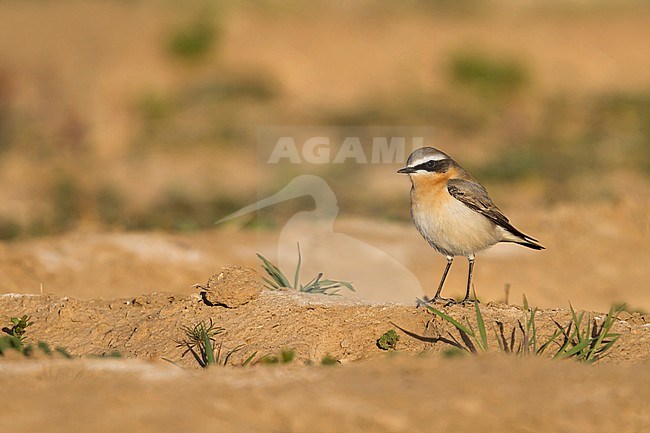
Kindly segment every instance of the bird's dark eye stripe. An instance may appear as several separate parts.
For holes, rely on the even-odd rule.
[[[449,160],[443,159],[445,160],[431,160],[421,163],[414,167],[415,170],[423,170],[431,172],[444,172],[448,170],[449,164]]]
[[[431,161],[427,161],[427,162],[419,164],[414,167],[414,169],[419,170],[427,170],[431,168],[432,167],[432,163]]]

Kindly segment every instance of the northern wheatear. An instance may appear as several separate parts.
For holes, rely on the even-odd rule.
[[[493,203],[484,187],[465,170],[446,154],[432,147],[424,147],[416,150],[408,157],[407,166],[397,171],[408,175],[412,183],[411,194],[411,214],[413,222],[426,241],[436,250],[447,257],[447,264],[436,292],[430,302],[443,301],[453,303],[450,299],[441,298],[441,292],[446,278],[455,256],[466,256],[469,261],[466,295],[461,303],[465,304],[469,299],[475,258],[475,254],[499,242],[512,242],[537,250],[544,249],[537,240],[521,232],[511,225],[508,219]]]

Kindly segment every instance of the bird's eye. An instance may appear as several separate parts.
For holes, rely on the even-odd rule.
[[[425,163],[425,167],[428,169],[433,169],[435,165],[434,161],[429,161]]]

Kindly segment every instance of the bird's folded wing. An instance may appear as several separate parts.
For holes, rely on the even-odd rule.
[[[473,210],[483,215],[499,226],[505,229],[511,233],[524,239],[533,239],[518,230],[510,224],[508,219],[492,201],[484,187],[476,182],[460,179],[449,179],[447,188],[450,195],[464,204]]]

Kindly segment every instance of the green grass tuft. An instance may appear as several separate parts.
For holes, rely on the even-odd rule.
[[[38,342],[36,348],[31,344],[25,344],[25,336],[27,328],[33,324],[27,314],[20,317],[11,317],[12,326],[2,328],[2,332],[8,335],[0,336],[0,355],[4,356],[8,351],[13,350],[27,357],[34,355],[37,350],[46,355],[51,356],[53,352],[48,344],[42,341]],[[67,358],[73,358],[63,347],[56,347],[55,352]]]
[[[201,368],[208,368],[214,366],[224,367],[228,365],[233,365],[231,361],[232,356],[243,348],[245,345],[239,345],[229,350],[224,349],[223,341],[217,341],[216,337],[225,332],[224,328],[216,326],[210,318],[208,324],[202,321],[193,326],[185,326],[181,328],[185,333],[185,338],[176,342],[178,347],[186,348],[181,356],[183,357],[190,352]],[[245,366],[249,365],[258,352],[254,352],[246,358],[240,366]]]
[[[449,64],[449,73],[450,79],[454,84],[472,91],[482,98],[499,98],[510,95],[523,88],[529,81],[528,72],[522,62],[513,58],[505,58],[493,56],[477,50],[463,50],[452,54]]]
[[[585,317],[585,312],[577,313],[570,304],[571,318],[566,325],[562,325],[555,321],[556,331],[543,342],[539,341],[536,314],[538,309],[529,307],[526,297],[524,295],[524,313],[523,322],[519,321],[517,326],[506,333],[503,323],[496,321],[492,329],[500,352],[518,355],[531,355],[540,356],[555,345],[555,352],[552,356],[553,359],[565,359],[572,358],[584,363],[592,363],[602,359],[621,335],[610,331],[625,305],[612,306],[606,316],[599,325],[596,319],[589,316]],[[485,352],[489,349],[485,322],[477,302],[474,303],[475,327],[467,317],[464,324],[432,306],[420,301],[428,311],[452,325],[460,333],[460,341],[450,334],[456,349],[472,353]]]
[[[400,337],[393,329],[391,329],[385,333],[378,339],[376,343],[379,348],[383,350],[388,350],[395,349]]]
[[[254,363],[256,364],[258,363],[267,365],[272,364],[287,364],[292,362],[295,358],[295,349],[282,349],[279,355],[273,355],[269,354],[262,356],[259,360]]]
[[[193,61],[206,57],[207,55],[215,45],[219,36],[219,29],[211,19],[209,14],[199,16],[191,22],[183,26],[176,28],[170,35],[167,43],[169,53],[180,60]]]
[[[585,320],[585,312],[577,313],[570,304],[571,319],[567,325],[563,326],[555,322],[559,332],[563,337],[563,342],[559,350],[555,353],[554,358],[558,359],[573,358],[579,361],[587,363],[593,363],[601,359],[605,356],[605,352],[609,350],[621,335],[610,331],[624,307],[618,306],[612,306],[608,313],[599,326],[596,319],[589,316]]]
[[[335,280],[323,279],[323,273],[320,273],[304,285],[299,283],[302,260],[299,243],[298,244],[298,260],[293,279],[293,285],[281,270],[259,253],[257,255],[262,263],[262,267],[271,279],[263,277],[266,287],[271,290],[277,290],[282,288],[286,288],[298,290],[302,292],[316,294],[336,295],[342,286],[352,291],[356,291],[350,282]]]
[[[336,358],[328,354],[321,359],[321,365],[328,366],[333,365],[337,365],[339,362],[340,361]]]

